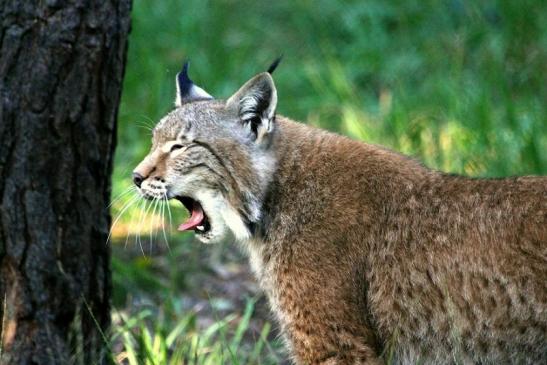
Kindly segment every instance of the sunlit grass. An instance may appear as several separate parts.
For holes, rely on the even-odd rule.
[[[205,328],[198,328],[198,321],[195,313],[185,313],[178,317],[167,318],[162,313],[158,316],[150,310],[144,310],[130,316],[122,312],[115,312],[113,319],[115,326],[115,331],[112,338],[114,346],[120,348],[115,357],[115,363],[133,365],[178,365],[182,364],[211,365],[230,363],[234,364],[274,364],[280,362],[267,340],[271,327],[267,322],[258,333],[253,333],[249,328],[249,323],[254,307],[254,300],[248,300],[244,313],[240,316],[233,314],[219,319]],[[252,336],[255,340],[253,346],[248,348],[243,347],[242,340],[245,335]]]

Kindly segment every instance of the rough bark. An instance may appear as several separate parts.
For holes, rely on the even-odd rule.
[[[0,0],[0,283],[2,330],[1,364],[31,364],[98,363],[107,361],[108,348],[102,338],[109,326],[111,284],[109,262],[110,253],[106,242],[110,219],[107,207],[110,196],[110,180],[116,133],[116,121],[125,63],[131,0],[85,1],[81,0]]]

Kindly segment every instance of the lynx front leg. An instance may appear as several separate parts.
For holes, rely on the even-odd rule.
[[[359,304],[364,302],[354,297],[359,294],[354,290],[348,290],[347,284],[339,281],[334,277],[330,277],[326,283],[324,275],[321,281],[313,279],[305,274],[292,276],[289,280],[283,280],[278,283],[278,289],[277,303],[273,303],[280,320],[283,330],[290,345],[296,364],[317,365],[351,365],[355,364],[378,365],[383,363],[377,355],[377,346],[375,336],[368,326],[364,315],[365,311]]]
[[[372,347],[366,344],[366,340],[363,336],[355,335],[343,334],[339,332],[339,337],[335,338],[336,335],[329,335],[322,338],[316,335],[311,334],[297,334],[293,336],[293,346],[295,359],[297,364],[330,365],[352,365],[356,364],[373,365],[378,365],[382,364],[375,351]]]

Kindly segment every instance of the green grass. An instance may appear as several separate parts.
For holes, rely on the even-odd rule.
[[[153,365],[160,364],[171,365],[180,364],[211,365],[228,363],[235,364],[274,364],[279,362],[277,355],[268,342],[268,337],[271,327],[269,323],[265,324],[260,332],[254,337],[252,346],[245,346],[242,342],[243,337],[250,332],[248,326],[254,307],[254,300],[248,300],[243,314],[239,317],[234,314],[218,319],[205,329],[198,329],[196,314],[191,312],[183,313],[176,315],[166,316],[162,310],[159,315],[149,310],[143,310],[130,316],[120,312],[115,313],[113,319],[115,326],[112,341],[123,348],[117,353],[114,360],[119,363],[126,363],[130,365]]]
[[[192,247],[178,242],[171,252],[162,256],[137,256],[131,259],[117,248],[112,259],[114,295],[113,300],[114,309],[108,346],[114,362],[131,365],[210,364],[278,364],[282,357],[281,343],[275,337],[271,324],[265,321],[251,323],[257,298],[246,298],[242,307],[227,311],[230,307],[219,297],[204,288],[196,291],[192,284],[198,270],[209,270],[205,267],[200,267],[200,261]],[[188,306],[187,299],[198,299],[194,305]],[[189,298],[193,295],[206,298]],[[198,282],[194,286],[203,284]]]
[[[274,75],[279,94],[278,113],[371,143],[381,144],[419,159],[432,168],[474,176],[500,176],[547,173],[547,72],[547,6],[541,1],[490,1],[486,2],[417,0],[372,1],[280,0],[275,2],[179,0],[138,0],[134,2],[132,31],[119,120],[118,146],[115,163],[113,195],[117,195],[130,185],[129,172],[147,152],[150,144],[150,127],[172,108],[175,93],[174,78],[184,59],[191,59],[191,77],[215,97],[226,98],[254,74],[265,70],[272,60],[282,53],[284,60]],[[119,316],[115,330],[123,340],[123,350],[151,363],[168,364],[181,356],[185,359],[200,348],[212,349],[195,363],[247,363],[256,349],[234,350],[234,333],[222,334],[222,324],[214,330],[200,330],[191,326],[195,313],[171,312],[169,320],[157,313],[139,312]],[[118,311],[123,312],[127,297],[135,292],[163,288],[161,298],[177,297],[182,294],[185,271],[194,270],[190,246],[182,257],[179,250],[168,254],[167,264],[178,268],[154,272],[147,271],[144,260],[134,259],[114,262],[114,290]],[[119,221],[126,224],[140,213],[130,208]],[[182,238],[171,238],[171,246],[186,245]],[[124,203],[123,199],[113,205],[113,214],[117,214]],[[237,315],[232,321],[244,323],[244,316]]]

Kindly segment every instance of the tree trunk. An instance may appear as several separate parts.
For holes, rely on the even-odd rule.
[[[0,284],[2,329],[0,364],[26,364],[105,363],[109,357],[108,343],[104,341],[110,320],[110,252],[106,242],[110,219],[107,207],[110,196],[110,180],[116,136],[116,121],[126,56],[131,0],[88,1],[84,0],[0,0]]]

